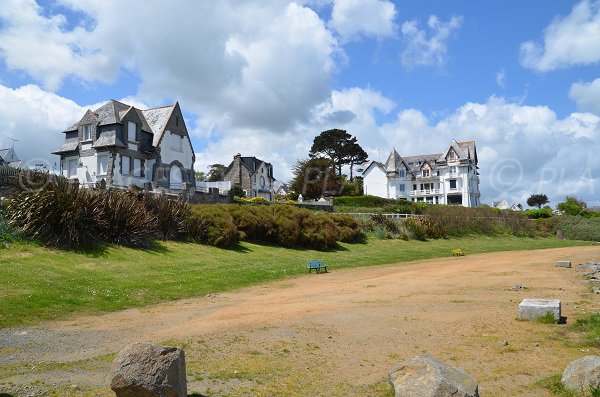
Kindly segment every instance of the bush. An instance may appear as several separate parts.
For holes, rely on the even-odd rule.
[[[387,199],[375,196],[345,196],[335,197],[332,204],[336,207],[352,207],[375,208],[385,209],[383,212],[409,214],[422,214],[428,206],[424,203],[419,203],[401,199],[397,200],[393,199]]]
[[[188,204],[181,200],[175,200],[169,199],[165,196],[161,195],[149,195],[147,194],[140,197],[149,213],[156,219],[156,229],[160,237],[164,240],[179,238],[183,236],[187,233],[186,227],[190,209]]]
[[[540,209],[532,209],[525,211],[525,214],[528,218],[533,219],[549,218],[553,216],[553,214],[552,209],[548,208],[542,208]]]
[[[147,246],[157,230],[157,223],[156,218],[147,211],[143,202],[138,199],[135,195],[129,192],[103,190],[96,193],[102,205],[102,224],[101,233],[103,240],[118,244],[136,246]]]
[[[100,196],[89,190],[84,190],[68,184],[58,184],[50,183],[41,189],[32,191],[26,190],[17,193],[12,200],[8,208],[9,218],[9,224],[20,229],[25,235],[49,245],[69,247],[76,247],[98,241],[102,231],[105,230],[105,221],[103,217],[103,206]]]
[[[557,217],[556,230],[561,230],[565,238],[574,240],[595,241],[600,241],[600,218],[587,218],[579,216],[562,215]]]
[[[187,224],[188,234],[194,241],[220,247],[229,247],[237,244],[240,238],[240,234],[235,224],[231,215],[216,206],[204,205],[198,205],[193,207],[188,215]]]

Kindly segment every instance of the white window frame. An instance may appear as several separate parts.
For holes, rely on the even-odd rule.
[[[455,152],[452,150],[450,150],[448,154],[448,159],[451,160],[455,160],[456,156]]]
[[[82,126],[83,137],[82,141],[91,141],[92,139],[92,126],[91,124],[87,124]]]
[[[429,177],[430,175],[430,170],[428,169],[423,169],[422,172],[422,176],[425,177]]]
[[[132,142],[136,142],[136,132],[137,126],[135,122],[129,121],[128,124],[128,129],[127,133],[128,141]]]
[[[103,175],[107,175],[108,173],[108,157],[107,153],[102,155],[98,155],[97,158],[97,174],[98,176]],[[106,159],[105,160],[105,161],[102,160]],[[101,166],[105,165],[104,166],[104,167]]]
[[[458,184],[456,179],[452,179],[450,180],[449,181],[449,188],[453,190],[458,189]],[[452,186],[452,182],[454,182],[455,186],[453,188]]]
[[[129,156],[121,156],[121,174],[124,175],[130,175],[131,173],[131,157]],[[127,163],[127,167],[124,167],[125,163]]]
[[[405,192],[405,184],[400,184],[399,187],[399,191],[401,192]]]
[[[406,176],[405,171],[404,169],[400,169],[399,172],[399,177],[404,178]]]

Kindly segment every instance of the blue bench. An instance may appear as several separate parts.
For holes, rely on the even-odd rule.
[[[322,260],[314,260],[309,262],[308,262],[307,266],[309,270],[309,274],[313,269],[317,272],[315,273],[320,273],[321,269],[324,269],[326,274],[328,272],[327,270],[328,266],[323,264]]]

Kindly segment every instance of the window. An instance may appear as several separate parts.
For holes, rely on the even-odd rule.
[[[451,160],[455,160],[455,152],[452,150],[450,150],[448,154],[448,159]]]
[[[122,156],[121,163],[121,174],[126,175],[130,174],[131,172],[131,158],[128,156]]]
[[[108,164],[108,155],[98,155],[97,160],[97,175],[105,175],[107,174]]]
[[[456,182],[458,181],[454,180],[449,180],[449,185],[450,189],[455,189],[457,188],[457,184]]]
[[[138,177],[142,176],[142,163],[141,159],[134,159],[133,166],[134,164],[133,172],[134,176]]]
[[[175,151],[182,152],[183,150],[182,141],[183,143],[183,136],[182,136],[175,134],[171,134],[171,149]]]
[[[90,124],[83,126],[83,141],[88,141],[92,140],[92,125]]]
[[[456,172],[456,166],[451,166],[450,168],[450,172],[451,174],[455,174]]]
[[[430,170],[428,169],[423,169],[422,172],[422,176],[425,177],[429,177],[430,175]]]
[[[399,172],[399,177],[404,178],[405,176],[405,170],[403,169],[401,169],[397,172]]]
[[[136,125],[135,123],[130,121],[129,123],[128,121],[128,141],[136,141]]]
[[[262,175],[260,178],[260,187],[263,188],[265,187],[265,179]]]
[[[76,159],[71,159],[73,160],[68,160],[68,177],[75,177],[77,176],[77,172],[78,160]]]
[[[404,184],[400,184],[399,186],[399,190],[400,192],[404,192],[405,190],[405,186]]]

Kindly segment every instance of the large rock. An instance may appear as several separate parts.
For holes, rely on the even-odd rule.
[[[535,320],[548,314],[551,314],[557,322],[561,320],[561,304],[560,300],[542,299],[523,299],[521,303],[518,306],[518,318],[521,320]]]
[[[110,388],[115,392],[117,397],[187,397],[187,390],[184,351],[177,348],[157,345],[147,342],[131,344],[120,352],[112,363]]]
[[[564,371],[561,380],[566,388],[584,392],[588,392],[591,387],[597,388],[600,387],[600,356],[589,355],[570,363]]]
[[[427,355],[422,355],[412,358],[408,363],[399,365],[390,370],[388,377],[388,382],[395,388],[395,397],[478,397],[478,386],[475,379],[463,370],[442,363]]]

